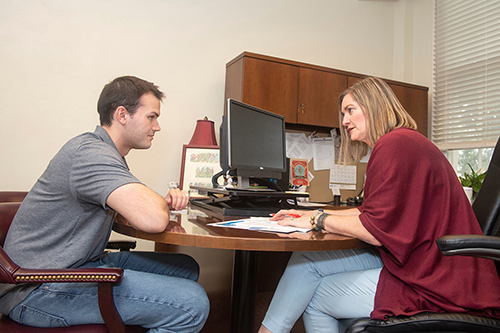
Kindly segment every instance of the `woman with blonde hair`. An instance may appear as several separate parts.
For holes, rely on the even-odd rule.
[[[342,142],[340,158],[345,165],[357,162],[372,148],[366,171],[363,203],[360,207],[343,210],[307,211],[282,210],[273,217],[279,224],[313,228],[319,231],[355,237],[371,245],[364,248],[321,252],[297,252],[293,254],[281,279],[259,332],[289,332],[298,318],[302,315],[307,332],[342,332],[345,325],[354,318],[367,317],[384,320],[392,316],[409,316],[423,312],[453,312],[474,314],[487,317],[500,317],[500,282],[493,262],[477,258],[456,256],[444,257],[436,246],[435,239],[447,234],[483,234],[455,172],[443,154],[432,142],[416,131],[416,123],[402,106],[388,85],[381,79],[370,77],[356,83],[342,94],[339,100]],[[474,297],[469,297],[468,290],[474,290]],[[292,212],[300,218],[288,218]]]
[[[353,158],[354,162],[357,162],[368,153],[368,147],[373,147],[380,137],[397,128],[404,127],[416,130],[417,125],[414,119],[408,114],[386,82],[380,79],[372,77],[369,77],[364,80],[360,81],[343,92],[339,98],[339,111],[342,110],[342,104],[345,96],[350,94],[355,101],[366,110],[371,111],[365,115],[369,118],[366,120],[368,128],[368,141],[366,142],[351,140],[347,127],[340,127],[342,137],[341,156],[344,156],[344,164],[350,164],[349,158]],[[340,124],[343,124],[345,114],[341,111],[339,114]]]

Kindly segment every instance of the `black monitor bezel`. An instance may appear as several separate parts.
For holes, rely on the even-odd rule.
[[[227,101],[227,109],[225,123],[226,131],[225,136],[227,155],[227,170],[236,170],[237,175],[246,177],[265,178],[272,178],[281,179],[282,172],[286,172],[286,145],[285,122],[285,118],[281,115],[274,113],[234,99],[229,98]],[[232,104],[258,112],[267,116],[275,118],[280,120],[282,125],[281,127],[282,135],[282,146],[283,158],[281,163],[282,167],[280,168],[269,167],[253,165],[242,165],[234,164],[231,158],[231,140],[230,136],[231,130],[231,106]]]

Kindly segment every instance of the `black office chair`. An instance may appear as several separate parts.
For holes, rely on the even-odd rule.
[[[481,226],[484,236],[476,235],[449,235],[441,237],[437,240],[437,244],[442,253],[447,256],[458,255],[472,256],[491,259],[496,261],[498,270],[500,261],[500,239],[499,235],[500,223],[500,138],[496,146],[482,186],[472,206],[475,214]],[[467,333],[500,333],[500,319],[495,319],[459,313],[422,313],[412,316],[392,317],[385,321],[362,318],[355,320],[346,331],[346,333],[362,333],[366,332],[377,333],[433,332],[438,333],[444,332]]]

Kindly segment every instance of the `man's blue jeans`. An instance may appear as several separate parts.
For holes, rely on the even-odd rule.
[[[382,264],[378,251],[369,249],[344,250],[315,252],[294,252],[279,283],[263,322],[264,326],[274,333],[282,333],[289,332],[298,318],[302,315],[306,332],[341,332],[343,327],[354,318],[361,317],[368,317],[374,306],[374,296]]]
[[[129,325],[139,325],[150,329],[149,332],[199,332],[207,319],[209,308],[209,301],[203,288],[197,283],[199,267],[195,260],[186,255],[174,253],[146,252],[134,252],[118,252],[103,254],[99,260],[85,264],[82,268],[97,267],[119,267],[124,269],[124,274],[120,282],[113,287],[114,298],[117,309],[125,323]],[[97,283],[45,283],[35,290],[22,302],[13,309],[9,315],[13,320],[26,325],[41,327],[61,327],[85,324],[104,323],[99,311],[97,293]]]

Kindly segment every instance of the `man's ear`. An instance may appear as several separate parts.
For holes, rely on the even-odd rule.
[[[119,106],[115,111],[114,115],[116,120],[121,124],[124,125],[126,124],[130,115],[124,106]]]

